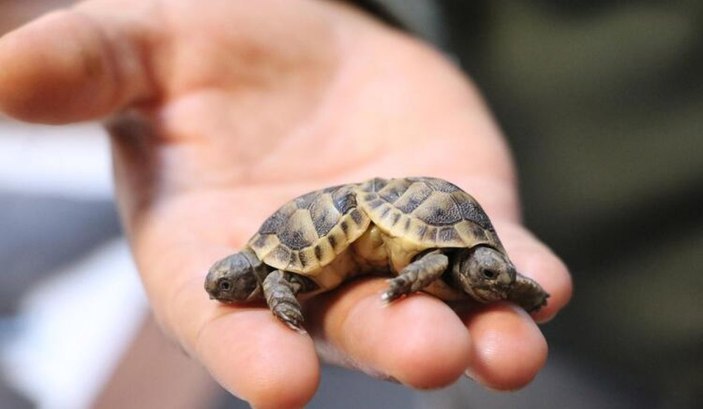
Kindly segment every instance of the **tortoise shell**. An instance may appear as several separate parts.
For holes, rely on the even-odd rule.
[[[310,274],[331,263],[338,255],[342,253],[367,230],[370,224],[370,218],[357,207],[357,184],[350,184],[331,187],[308,193],[292,200],[283,206],[268,218],[249,242],[249,246],[264,263],[276,269],[303,274]]]
[[[336,186],[308,193],[288,202],[267,219],[248,244],[262,262],[276,269],[298,273],[310,277],[319,284],[322,290],[333,288],[351,274],[354,269],[363,269],[366,259],[381,259],[394,274],[412,261],[418,253],[435,248],[467,248],[482,244],[505,252],[488,217],[474,198],[456,186],[444,180],[426,177],[410,178],[388,179],[377,178],[361,183]],[[439,281],[427,290],[445,299],[454,299],[465,297]],[[370,254],[378,248],[384,253]],[[354,252],[348,251],[351,245]]]
[[[455,185],[442,179],[423,177],[407,178],[387,180],[376,178],[361,184],[360,204],[373,223],[387,235],[398,240],[400,245],[405,248],[416,248],[416,252],[407,252],[410,257],[414,256],[417,252],[432,248],[467,248],[482,244],[490,246],[504,252],[503,247],[488,217],[475,199]],[[410,260],[393,258],[400,264],[407,265]]]

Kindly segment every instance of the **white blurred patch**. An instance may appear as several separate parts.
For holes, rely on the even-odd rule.
[[[121,240],[106,244],[68,268],[36,286],[24,300],[19,317],[22,329],[16,338],[10,341],[0,357],[0,363],[6,379],[38,404],[39,409],[88,408],[114,369],[123,352],[138,329],[147,308],[146,300],[126,243]]]
[[[30,125],[11,121],[0,118],[0,186],[5,190],[34,193],[40,192],[63,197],[92,198],[111,198],[113,193],[111,162],[108,139],[102,127],[97,122],[63,126]]]

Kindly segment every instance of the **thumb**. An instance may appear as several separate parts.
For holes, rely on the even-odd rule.
[[[111,17],[96,3],[83,3],[79,8],[51,13],[0,38],[0,111],[24,121],[59,124],[101,118],[139,99],[147,98],[150,92],[148,79],[142,57],[148,35],[145,24],[139,24],[138,15],[134,10],[116,17]]]

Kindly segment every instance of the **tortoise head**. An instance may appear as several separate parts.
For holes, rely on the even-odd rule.
[[[452,276],[456,284],[465,292],[479,302],[486,303],[507,299],[512,286],[516,279],[516,270],[512,263],[504,253],[488,246],[478,246],[459,253],[452,268]]]
[[[223,303],[242,302],[249,301],[260,297],[262,293],[262,287],[257,274],[257,270],[261,269],[263,263],[258,259],[252,251],[247,250],[233,254],[215,263],[210,269],[205,280],[205,288],[211,299],[215,299]]]

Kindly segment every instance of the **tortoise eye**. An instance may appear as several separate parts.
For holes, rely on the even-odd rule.
[[[487,269],[483,270],[482,269],[482,274],[485,279],[491,280],[495,279],[498,275],[498,273],[493,270]]]
[[[222,291],[228,291],[230,290],[232,285],[231,284],[228,280],[221,280],[218,284],[219,289]]]

